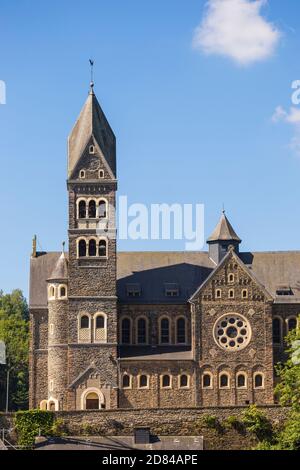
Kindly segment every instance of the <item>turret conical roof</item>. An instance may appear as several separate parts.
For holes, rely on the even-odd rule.
[[[210,243],[217,241],[235,241],[241,244],[241,240],[238,236],[227,218],[225,214],[225,212],[223,212],[218,224],[217,225],[211,236],[208,238],[207,242]]]

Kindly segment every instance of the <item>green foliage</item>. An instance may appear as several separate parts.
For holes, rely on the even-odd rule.
[[[212,415],[204,415],[202,418],[202,424],[206,427],[210,429],[214,429],[218,431],[219,432],[223,429],[219,420],[216,416]]]
[[[245,432],[245,428],[244,424],[235,416],[233,415],[227,417],[224,423],[226,427],[231,428],[235,430],[241,434],[244,434]]]
[[[66,422],[62,419],[61,418],[57,418],[54,422],[51,429],[51,434],[56,437],[63,437],[68,435],[69,434],[69,430],[67,425]]]
[[[10,368],[10,382],[9,405],[9,410],[28,409],[28,364],[29,334],[28,307],[25,298],[20,290],[15,290],[10,294],[4,295],[0,290],[0,340],[5,341],[7,352],[7,361]]]
[[[295,412],[300,412],[300,328],[290,332],[286,339],[288,347],[287,352],[289,356],[288,361],[283,365],[277,365],[277,374],[280,378],[280,382],[276,388],[276,393],[282,406],[291,406]],[[299,321],[300,323],[300,316]]]
[[[260,410],[254,405],[251,405],[244,414],[243,413],[242,422],[249,433],[253,434],[260,441],[268,441],[272,439],[273,433],[272,425],[264,413]]]
[[[39,410],[32,410],[28,411],[17,411],[15,418],[15,425],[17,433],[18,439],[18,445],[25,449],[29,449],[33,448],[35,442],[35,438],[40,435],[46,436],[50,436],[53,432],[54,420],[54,413],[49,411]]]

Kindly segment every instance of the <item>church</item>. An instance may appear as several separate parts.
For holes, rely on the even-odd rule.
[[[224,212],[207,242],[207,252],[117,252],[116,240],[103,230],[99,233],[97,227],[106,223],[115,207],[117,187],[116,138],[95,95],[92,82],[86,102],[69,137],[68,146],[68,177],[67,182],[69,219],[68,236],[69,252],[38,252],[34,238],[30,264],[30,408],[71,411],[77,410],[185,408],[239,406],[253,404],[274,405],[274,389],[276,382],[275,365],[285,360],[285,337],[290,330],[295,328],[300,310],[300,252],[243,252],[241,240]]]

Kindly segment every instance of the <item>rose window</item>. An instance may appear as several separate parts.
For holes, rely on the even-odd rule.
[[[235,351],[244,349],[249,343],[251,338],[251,328],[249,322],[242,316],[238,314],[226,314],[219,319],[216,323],[214,329],[214,338],[218,345],[220,347],[225,350],[229,350]]]

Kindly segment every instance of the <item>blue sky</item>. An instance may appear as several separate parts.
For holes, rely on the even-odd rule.
[[[241,42],[241,48],[250,48],[251,56],[246,50],[231,51],[231,37],[221,38],[222,51],[213,37],[195,38],[195,29],[200,25],[204,30],[206,17],[213,14],[201,0],[168,0],[160,1],[120,0],[60,1],[42,2],[34,0],[12,1],[0,0],[0,77],[7,85],[7,103],[0,106],[0,137],[2,221],[0,235],[2,248],[0,286],[5,291],[20,287],[27,295],[29,262],[32,235],[37,233],[40,248],[49,251],[59,250],[67,235],[66,150],[67,136],[86,98],[89,82],[89,56],[95,59],[96,94],[117,136],[119,195],[128,195],[129,202],[160,203],[205,203],[205,231],[208,236],[217,222],[224,202],[230,220],[243,241],[243,250],[296,250],[300,248],[299,186],[300,159],[298,146],[299,122],[290,118],[292,82],[300,78],[300,31],[299,26],[300,4],[299,0],[270,0],[254,15],[244,15],[243,20],[261,28],[267,50],[257,51],[250,44]],[[118,244],[120,250],[184,249],[181,242],[123,241]],[[238,8],[249,0],[229,0]]]

